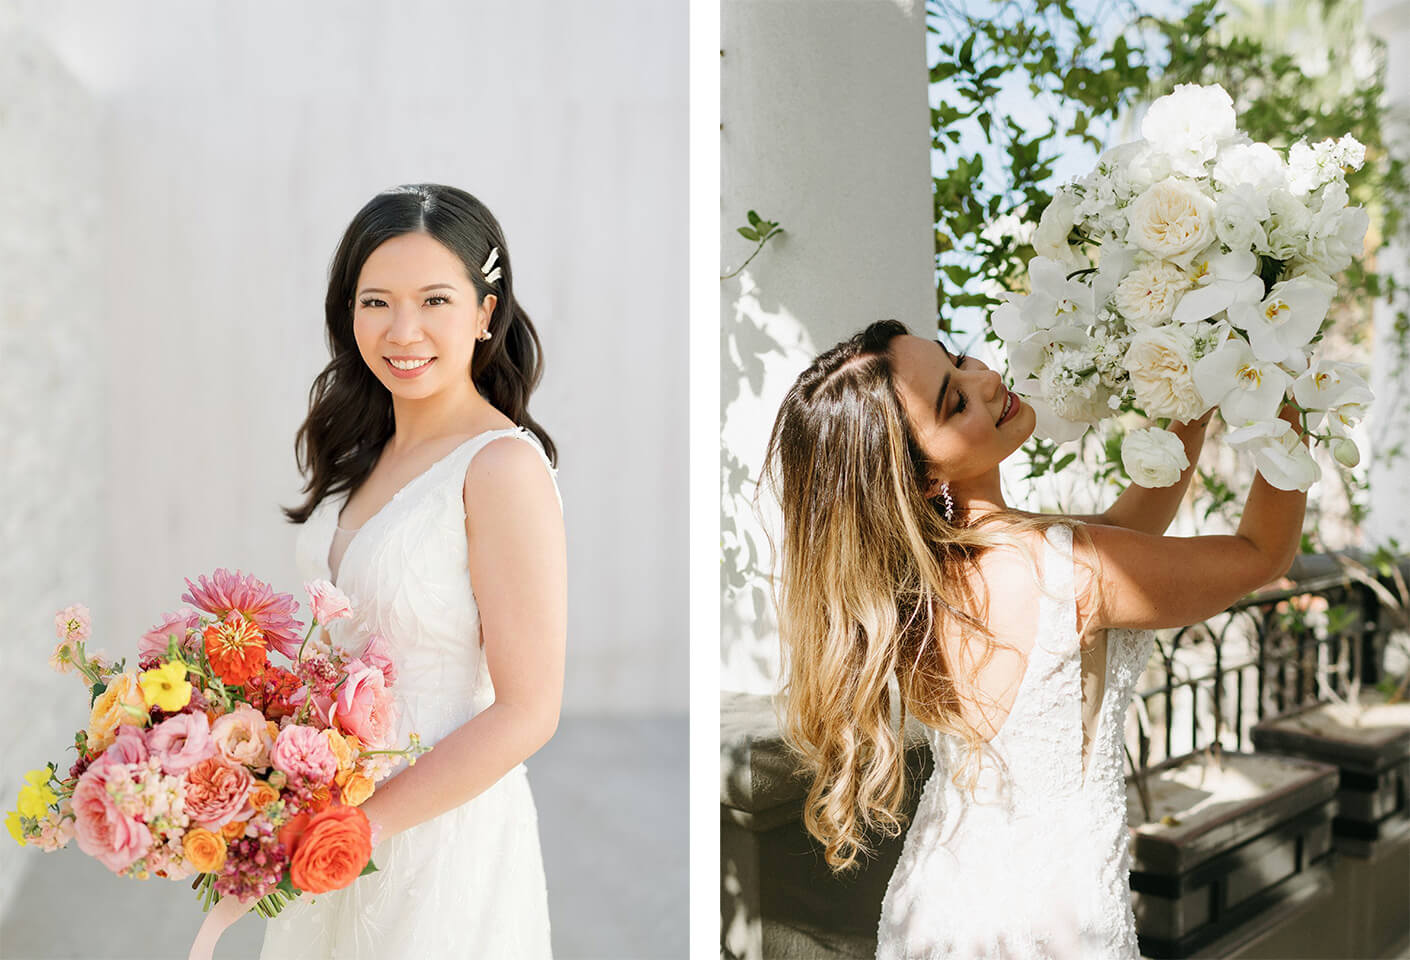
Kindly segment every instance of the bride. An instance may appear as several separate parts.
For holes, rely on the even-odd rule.
[[[526,410],[542,366],[538,334],[514,296],[511,261],[499,223],[477,199],[457,188],[422,183],[379,193],[352,219],[331,266],[325,309],[331,361],[312,386],[310,411],[297,437],[309,497],[286,515],[301,525],[297,560],[305,579],[329,579],[351,597],[355,618],[333,622],[324,638],[358,652],[374,631],[387,641],[396,676],[401,746],[412,731],[434,749],[381,783],[361,806],[374,828],[374,872],[329,895],[304,894],[267,924],[261,958],[549,957],[549,918],[535,807],[522,762],[553,736],[561,703],[566,625],[565,544],[552,441]],[[252,906],[227,896],[209,912],[190,954],[208,958],[220,933]]]
[[[998,466],[1032,434],[1036,415],[983,364],[885,320],[822,354],[796,381],[782,404],[770,438],[765,472],[783,511],[776,599],[785,665],[784,730],[813,778],[803,818],[834,870],[844,871],[869,852],[869,837],[899,834],[905,786],[901,732],[908,711],[925,724],[935,762],[884,898],[878,933],[878,958],[999,957],[1136,958],[1122,753],[1125,711],[1158,629],[1200,622],[1287,569],[1297,550],[1306,497],[1254,478],[1236,535],[1163,537],[1191,478],[1207,420],[1174,426],[1191,462],[1176,485],[1158,490],[1129,486],[1101,516],[1027,514],[1004,504]],[[887,687],[894,676],[899,688],[899,719]],[[1294,409],[1281,416],[1298,427]]]

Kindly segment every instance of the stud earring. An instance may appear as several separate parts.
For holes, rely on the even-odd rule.
[[[953,522],[954,516],[954,506],[952,497],[950,493],[948,481],[941,484],[940,494],[944,502],[944,514],[947,522]]]
[[[477,336],[477,340],[484,341],[491,339],[492,335],[491,331],[487,328]]]

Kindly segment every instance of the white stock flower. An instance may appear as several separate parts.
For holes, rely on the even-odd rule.
[[[1180,301],[1173,315],[1176,322],[1183,324],[1210,318],[1238,303],[1258,303],[1263,295],[1263,283],[1255,274],[1258,260],[1251,252],[1243,251],[1220,254],[1216,246],[1210,246],[1191,262],[1189,277],[1193,287]]]
[[[1193,377],[1202,394],[1220,408],[1221,417],[1232,427],[1240,427],[1251,422],[1267,420],[1274,417],[1280,406],[1291,377],[1272,362],[1260,361],[1242,339],[1236,337],[1226,341],[1212,353],[1194,362]]]
[[[1347,135],[1335,141],[1328,139],[1313,145],[1301,140],[1290,148],[1288,160],[1289,174],[1289,189],[1296,195],[1304,195],[1327,183],[1340,179],[1343,175],[1343,168],[1359,169],[1364,162],[1365,148],[1353,137]]]
[[[1142,327],[1157,325],[1171,318],[1183,292],[1190,288],[1190,281],[1182,269],[1169,261],[1153,260],[1136,267],[1115,286],[1114,301],[1116,308],[1131,324]]]
[[[1214,219],[1215,203],[1190,182],[1170,177],[1151,186],[1133,201],[1127,210],[1128,218],[1127,242],[1158,258],[1170,260],[1182,266],[1188,265],[1192,257],[1215,240]]]
[[[1132,337],[1125,358],[1131,385],[1137,402],[1149,417],[1170,417],[1182,421],[1192,420],[1204,413],[1210,405],[1205,399],[1192,376],[1193,338],[1180,327],[1165,326],[1142,329]]]
[[[1176,482],[1189,463],[1183,444],[1172,432],[1158,428],[1145,428],[1131,431],[1124,438],[1121,451],[1122,464],[1132,481],[1143,487],[1154,488],[1170,486]]]
[[[1142,136],[1154,148],[1169,158],[1173,169],[1188,176],[1203,176],[1205,164],[1215,157],[1220,143],[1236,135],[1236,117],[1232,100],[1220,85],[1179,84],[1172,93],[1156,100],[1146,112],[1141,125]]]
[[[1089,266],[1067,240],[1075,223],[1076,205],[1070,193],[1060,189],[1042,214],[1037,228],[1032,237],[1032,243],[1038,255],[1058,261],[1073,270]]]
[[[1253,455],[1258,471],[1269,484],[1280,489],[1306,491],[1320,477],[1320,469],[1289,423],[1280,419],[1263,419],[1231,431],[1226,438],[1230,446],[1247,451]]]
[[[1261,360],[1278,363],[1303,350],[1317,332],[1326,316],[1335,288],[1306,277],[1296,277],[1275,284],[1260,304],[1236,303],[1229,307],[1229,318],[1234,325],[1246,331],[1254,354]]]
[[[1251,186],[1256,192],[1265,194],[1271,190],[1285,185],[1287,175],[1285,163],[1279,154],[1268,143],[1235,143],[1221,149],[1212,172],[1213,181],[1223,186],[1232,187],[1243,185]]]

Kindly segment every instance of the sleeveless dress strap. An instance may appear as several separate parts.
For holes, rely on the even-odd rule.
[[[557,470],[549,460],[539,440],[532,432],[521,426],[486,431],[468,440],[450,459],[459,466],[457,470],[447,471],[463,485],[466,471],[475,456],[493,441],[506,437],[517,437],[529,443],[539,456],[550,476],[561,512],[563,508],[562,496],[557,483]]]

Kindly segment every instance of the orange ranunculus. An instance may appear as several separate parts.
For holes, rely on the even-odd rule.
[[[373,793],[375,786],[373,779],[360,773],[352,773],[340,787],[342,800],[346,804],[353,806],[359,806]]]
[[[249,802],[256,812],[262,811],[266,806],[278,800],[280,793],[268,784],[257,780],[249,792]]]
[[[222,837],[227,841],[232,841],[239,838],[244,835],[246,827],[247,821],[230,821],[223,826],[220,831]]]
[[[372,850],[369,821],[359,808],[337,804],[314,817],[298,839],[291,854],[289,876],[293,885],[301,890],[316,894],[344,888],[359,876],[371,857]]]
[[[106,689],[97,697],[92,706],[87,734],[87,746],[90,751],[101,752],[114,742],[117,728],[122,725],[142,726],[147,722],[149,715],[139,682],[134,672],[127,672],[112,677],[108,682]]]
[[[237,612],[232,612],[226,619],[208,626],[204,632],[205,651],[215,672],[226,684],[243,685],[263,673],[267,662],[266,637],[260,629]]]
[[[222,836],[204,828],[192,827],[185,835],[183,842],[183,853],[199,873],[219,871],[226,861],[226,841]]]

